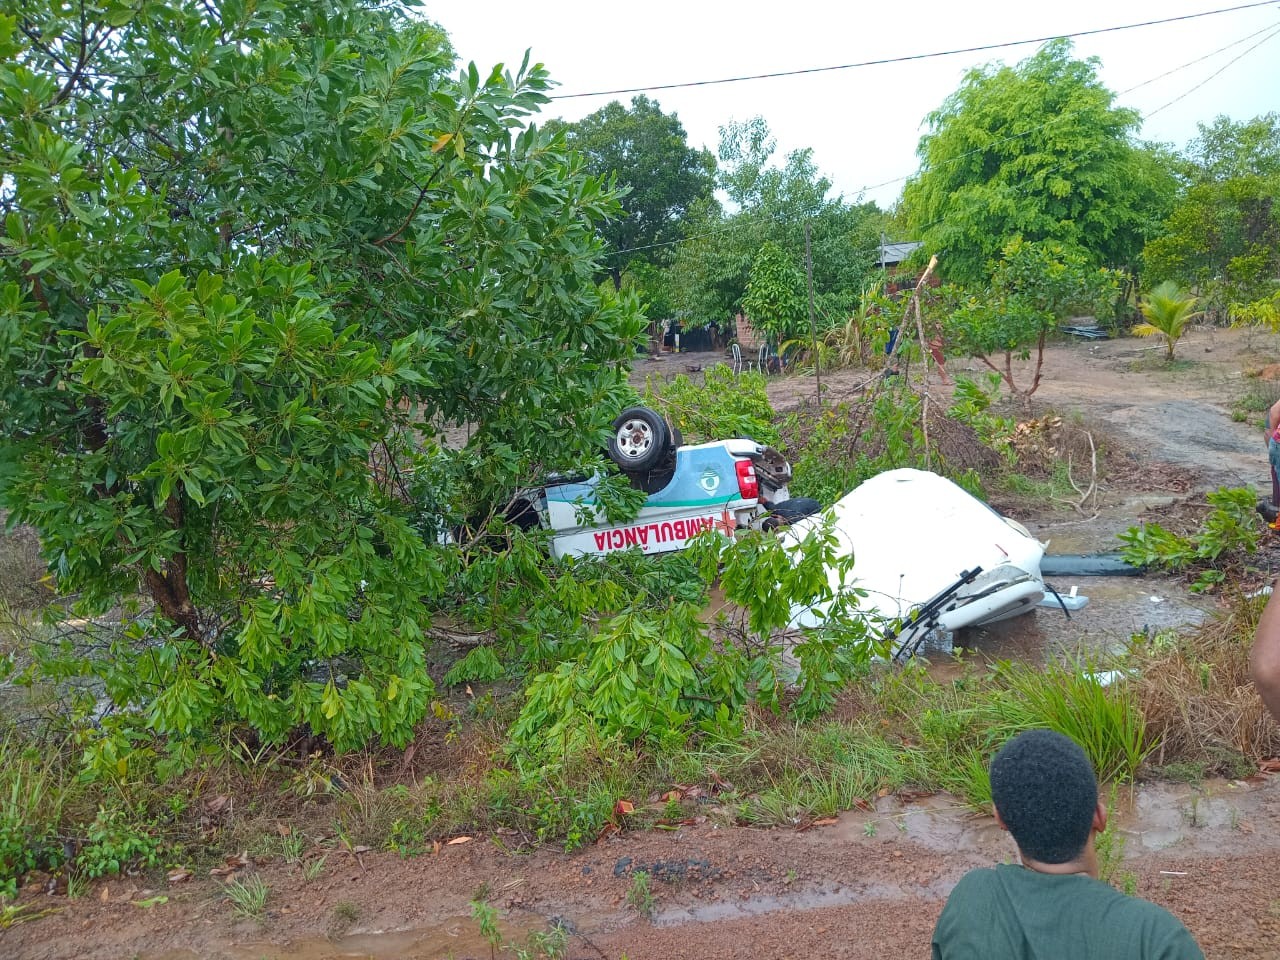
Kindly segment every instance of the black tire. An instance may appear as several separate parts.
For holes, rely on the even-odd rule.
[[[613,422],[613,433],[608,442],[608,454],[625,473],[642,473],[658,467],[668,455],[670,436],[666,422],[659,414],[649,408],[637,406],[624,410]]]
[[[684,445],[684,439],[679,428],[670,424],[668,425],[669,435],[669,449],[673,459],[676,451]]]
[[[804,497],[797,497],[775,504],[761,526],[767,530],[777,529],[818,513],[822,511],[823,507],[816,499]]]

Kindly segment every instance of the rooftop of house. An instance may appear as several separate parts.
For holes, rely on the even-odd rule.
[[[909,255],[923,246],[923,242],[911,241],[903,242],[887,242],[880,245],[877,266],[886,266],[900,263],[907,259]]]

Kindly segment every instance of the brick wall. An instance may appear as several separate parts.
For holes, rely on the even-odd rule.
[[[740,313],[735,318],[735,323],[737,334],[737,339],[744,356],[757,350],[765,342],[766,338],[763,334],[756,330],[747,317]]]

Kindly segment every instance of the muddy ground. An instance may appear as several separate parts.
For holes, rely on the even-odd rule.
[[[405,861],[390,853],[328,850],[322,874],[308,884],[300,867],[273,863],[257,866],[271,891],[263,924],[233,920],[218,880],[197,878],[169,887],[162,878],[138,878],[99,885],[78,901],[25,893],[30,908],[57,912],[0,932],[0,956],[18,958],[298,958],[483,958],[491,955],[468,911],[472,898],[488,897],[512,940],[556,923],[569,932],[568,957],[601,960],[660,958],[928,957],[931,927],[951,887],[967,869],[1011,859],[1014,847],[992,822],[946,797],[887,798],[867,811],[854,811],[825,824],[765,829],[720,826],[713,810],[676,830],[618,834],[568,855],[550,848],[510,853],[517,837],[475,837]],[[1242,424],[1231,417],[1243,399],[1276,396],[1273,382],[1246,376],[1280,359],[1280,338],[1253,332],[1196,329],[1178,348],[1183,362],[1171,368],[1157,362],[1159,347],[1133,339],[1050,347],[1036,408],[1076,417],[1102,441],[1108,466],[1095,510],[1023,502],[1016,516],[1059,553],[1115,549],[1115,535],[1144,516],[1156,520],[1190,494],[1223,485],[1265,485],[1265,451],[1255,409]],[[1121,797],[1124,856],[1115,876],[1182,918],[1211,957],[1280,957],[1280,780],[1264,773],[1248,780],[1187,785],[1147,784]],[[1115,643],[1136,631],[1192,623],[1212,612],[1216,598],[1191,595],[1182,582],[1161,578],[1103,578],[1075,583],[1092,602],[1071,620],[1045,609],[1001,629],[960,639],[983,655],[1043,658],[1048,650]],[[779,378],[770,390],[780,409],[813,396],[810,378]],[[643,363],[636,375],[670,376],[711,359],[687,355]],[[649,916],[626,900],[638,869],[654,877]],[[845,371],[827,379],[830,398],[846,392],[866,374]],[[952,362],[952,374],[977,365]]]

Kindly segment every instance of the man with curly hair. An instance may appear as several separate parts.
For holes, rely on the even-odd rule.
[[[972,870],[961,879],[948,899],[933,933],[933,960],[1046,960],[1050,958],[1090,958],[1094,960],[1203,960],[1203,954],[1184,925],[1160,906],[1122,893],[1100,880],[1094,836],[1106,829],[1107,813],[1099,799],[1095,772],[1081,747],[1064,735],[1048,730],[1028,730],[1011,739],[997,754],[990,766],[990,781],[997,823],[1012,834],[1022,862]]]

